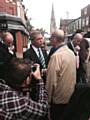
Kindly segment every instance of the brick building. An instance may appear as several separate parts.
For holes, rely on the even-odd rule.
[[[27,18],[25,14],[25,9],[24,5],[23,5],[21,0],[0,0],[0,32],[7,31],[11,32],[12,33],[14,37],[14,41],[16,48],[16,54],[18,58],[23,58],[23,50],[27,45],[27,41],[29,33],[28,33],[26,24]]]
[[[73,33],[72,34],[76,32],[77,29],[81,29],[81,17],[79,17],[73,20],[67,24],[67,33],[69,34]]]
[[[61,19],[60,22],[60,28],[62,28],[65,32],[65,33],[69,34],[73,34],[77,29],[82,29],[85,33],[87,30],[89,26],[90,28],[90,4],[85,7],[81,9],[81,13],[80,17],[79,17],[75,19]]]
[[[17,10],[16,1],[18,0],[0,0],[0,12],[4,12],[12,15],[17,15]]]
[[[82,18],[81,22],[82,28],[84,31],[87,31],[87,28],[90,27],[90,4],[88,5],[82,9],[81,10],[81,20]]]
[[[66,35],[68,32],[68,24],[72,21],[74,20],[72,19],[60,19],[60,29],[63,29]]]

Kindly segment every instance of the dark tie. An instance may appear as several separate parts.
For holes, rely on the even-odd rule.
[[[45,60],[42,54],[41,53],[39,48],[38,47],[39,59],[44,69],[45,68],[46,68]]]

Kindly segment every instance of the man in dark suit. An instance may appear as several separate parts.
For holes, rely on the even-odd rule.
[[[4,79],[5,76],[4,75],[5,67],[10,60],[14,57],[14,51],[13,53],[14,48],[13,41],[13,37],[11,33],[10,32],[6,32],[2,34],[0,42],[0,79]]]
[[[33,30],[30,35],[31,44],[29,49],[28,50],[24,52],[23,57],[24,55],[24,59],[30,60],[34,63],[38,63],[40,66],[41,74],[42,72],[42,77],[44,81],[45,84],[46,80],[46,72],[47,68],[46,70],[47,66],[47,52],[41,48],[42,43],[44,38],[43,37],[40,31],[34,30]],[[30,90],[34,91],[30,94],[32,95],[32,99],[37,100],[37,98],[38,98],[35,94],[37,90],[36,86],[35,88],[36,84],[35,86],[36,82],[34,78],[33,79],[31,86],[32,84],[31,88],[33,88]],[[42,58],[41,60],[40,53],[42,57]]]
[[[44,51],[41,47],[43,40],[44,39],[40,31],[35,30],[31,32],[30,37],[31,43],[30,48],[26,51],[24,53],[24,58],[30,59],[30,60],[34,62],[32,63],[38,63],[40,66],[41,71],[42,69],[46,69],[47,63],[47,53],[45,49]],[[42,57],[43,57],[44,65],[42,63],[41,59],[39,57],[39,51]]]

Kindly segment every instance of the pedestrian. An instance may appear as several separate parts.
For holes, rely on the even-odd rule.
[[[90,29],[89,27],[86,34],[83,34],[85,33],[81,30],[77,30],[76,33],[81,33],[83,35],[83,39],[80,44],[80,54],[79,52],[80,60],[80,66],[79,71],[82,84],[83,83],[87,83],[89,81],[88,78],[87,68],[88,66],[90,55],[90,48],[89,43],[86,38],[89,38],[90,36]]]
[[[48,99],[50,106],[50,112],[51,120],[62,120],[62,116],[65,109],[74,91],[74,90],[76,83],[76,61],[74,53],[69,49],[64,41],[64,32],[60,29],[54,31],[51,36],[51,43],[54,47],[55,45],[55,50],[50,58],[47,70],[47,75],[46,86],[48,93]]]
[[[44,86],[44,84],[40,74],[40,69],[38,64],[35,64],[36,70],[35,72],[31,73],[31,63],[24,60],[19,59],[15,58],[16,59],[12,59],[7,65],[7,68],[5,72],[5,79],[0,79],[0,120],[35,120],[43,120],[47,113],[48,109],[47,92]],[[32,74],[36,79],[38,88],[39,88],[38,94],[39,98],[37,102],[33,101],[30,95],[30,83],[32,79]]]
[[[0,78],[4,78],[4,76],[3,72],[5,69],[5,67],[10,60],[14,57],[15,57],[14,50],[15,49],[13,43],[13,37],[11,33],[10,32],[6,32],[2,34],[0,41]]]
[[[42,46],[42,44],[44,40],[44,38],[39,30],[33,30],[32,32],[31,30],[30,38],[31,42],[30,47],[27,51],[24,52],[24,58],[30,59],[30,60],[34,62],[32,63],[38,63],[40,66],[40,68],[44,82],[46,82],[46,75],[47,61],[47,54],[46,50],[41,48]]]
[[[78,72],[77,81],[79,83],[87,83],[88,79],[87,81],[87,68],[89,60],[90,54],[90,49],[88,41],[85,39],[83,30],[79,29],[77,31],[76,29],[75,35],[79,33],[80,34],[84,37],[83,38],[80,43],[79,46],[80,47],[79,54],[79,60],[80,64],[79,62],[79,67],[77,71]]]
[[[73,40],[68,42],[67,44],[69,48],[73,51],[76,57],[76,75],[77,83],[81,83],[81,79],[79,70],[81,66],[79,65],[81,65],[80,52],[81,48],[80,45],[83,39],[83,37],[80,33],[76,33],[73,38]],[[80,49],[77,49],[78,48]],[[78,65],[77,66],[77,64],[78,64]]]

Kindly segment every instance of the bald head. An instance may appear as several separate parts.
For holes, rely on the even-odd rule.
[[[51,39],[56,38],[58,42],[63,41],[64,41],[64,31],[60,29],[58,29],[54,31],[51,35]]]
[[[78,33],[76,35],[75,33],[74,39],[82,39],[83,38],[82,34]]]
[[[6,44],[9,46],[11,45],[9,44],[13,44],[13,37],[11,33],[10,32],[7,32],[3,33],[3,37],[2,35],[3,40],[5,43]]]
[[[65,37],[64,36],[64,31],[60,29],[56,30],[52,33],[55,34],[57,36]]]
[[[56,47],[64,42],[64,31],[60,29],[55,30],[51,35],[51,39],[50,37],[51,43],[51,45],[54,47]]]

